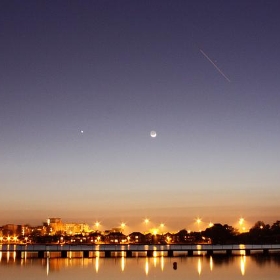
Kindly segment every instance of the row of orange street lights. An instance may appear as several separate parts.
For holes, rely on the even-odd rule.
[[[146,231],[148,231],[155,235],[159,234],[163,234],[163,231],[166,226],[164,223],[161,223],[158,228],[153,228],[148,230],[148,228],[146,228]],[[19,241],[17,236],[9,236],[5,237],[1,235],[0,236],[0,243],[2,243],[4,241],[10,243]],[[239,232],[244,232],[246,231],[245,224],[245,220],[244,218],[240,218],[238,222],[239,226]],[[201,231],[200,226],[202,222],[202,219],[197,217],[195,221],[198,227],[198,230]],[[97,230],[101,226],[101,222],[98,221],[94,224]],[[126,223],[122,222],[120,225],[123,231],[124,230],[126,226]],[[150,221],[148,218],[144,219],[144,223],[145,223],[147,227]],[[214,225],[211,221],[208,225],[208,227],[212,227]],[[25,241],[27,242],[27,237],[25,237]],[[189,233],[192,231],[188,230]]]
[[[240,232],[244,232],[246,231],[245,224],[245,220],[244,218],[240,218],[238,222],[239,224],[239,230]],[[162,233],[165,226],[165,224],[164,223],[160,223],[159,228],[157,228],[149,229],[153,234],[157,234],[160,230]],[[199,231],[201,231],[200,226],[202,222],[202,219],[200,218],[196,218],[195,221],[197,225]],[[147,227],[150,222],[150,221],[147,217],[146,219],[145,217],[144,222],[146,226],[146,231],[148,231]],[[98,230],[101,225],[101,222],[98,221],[94,223],[97,230]],[[126,226],[126,223],[122,222],[120,225],[123,231],[124,230]],[[214,224],[211,221],[208,225],[208,227],[213,227]]]

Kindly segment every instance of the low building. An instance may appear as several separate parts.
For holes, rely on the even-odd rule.
[[[63,231],[68,235],[72,235],[79,234],[83,233],[86,234],[90,232],[90,226],[88,224],[82,223],[65,223],[63,227]]]
[[[128,242],[134,244],[144,244],[145,242],[145,235],[140,232],[133,232],[126,238],[128,238]]]

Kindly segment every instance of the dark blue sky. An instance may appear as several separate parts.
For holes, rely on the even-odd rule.
[[[146,216],[159,221],[166,218],[174,229],[178,225],[187,227],[198,215],[206,221],[214,220],[236,221],[242,215],[253,223],[257,219],[277,219],[275,211],[279,211],[280,99],[280,35],[279,1],[108,1],[4,1],[0,2],[0,132],[0,181],[1,187],[0,210],[6,212],[0,223],[27,220],[40,220],[49,216],[60,216],[65,219],[83,219],[89,222],[100,219],[113,226],[123,219],[134,225],[133,217],[139,222]],[[228,77],[229,81],[213,66],[203,53]],[[157,130],[158,137],[152,139],[149,135],[151,130]]]

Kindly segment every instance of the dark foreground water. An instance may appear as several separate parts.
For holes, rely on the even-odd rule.
[[[66,280],[75,279],[97,279],[101,280],[110,279],[160,279],[165,280],[196,279],[232,279],[236,280],[241,279],[274,279],[272,280],[280,279],[280,255],[275,255],[265,256],[261,255],[241,256],[233,256],[229,257],[225,255],[209,257],[205,256],[183,257],[154,257],[148,258],[144,257],[124,258],[126,257],[108,258],[68,258],[64,259],[60,258],[50,258],[44,259],[30,258],[16,259],[11,252],[11,255],[2,254],[0,261],[0,279],[37,279],[35,280],[46,279]],[[173,268],[176,261],[177,269]]]

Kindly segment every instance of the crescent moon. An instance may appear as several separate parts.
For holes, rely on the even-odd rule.
[[[150,134],[151,137],[154,138],[158,135],[157,134],[156,131],[151,131]]]

